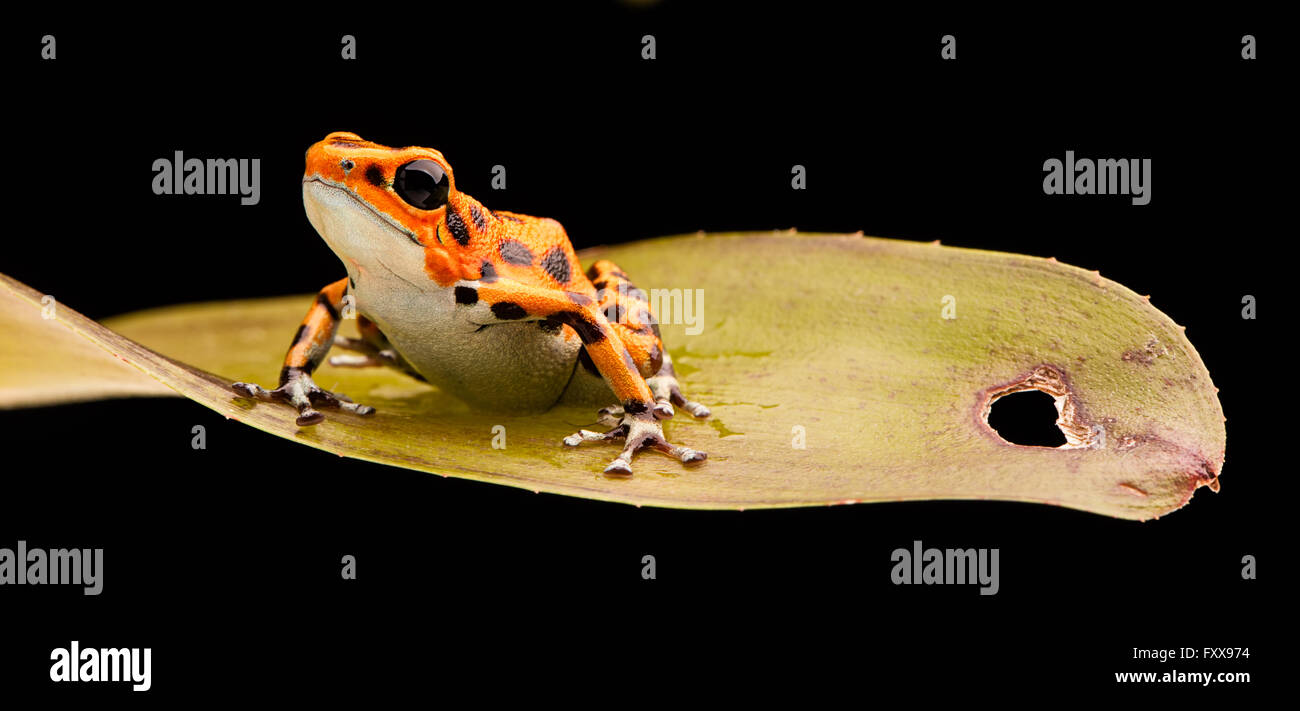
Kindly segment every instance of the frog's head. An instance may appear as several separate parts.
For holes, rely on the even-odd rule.
[[[456,237],[465,231],[454,206],[468,197],[457,193],[451,167],[439,151],[421,147],[392,148],[364,140],[352,132],[335,132],[308,148],[303,183],[304,207],[312,225],[353,274],[380,269],[408,278],[425,274],[426,249],[458,262],[457,252],[467,246]],[[454,205],[449,225],[447,205]]]

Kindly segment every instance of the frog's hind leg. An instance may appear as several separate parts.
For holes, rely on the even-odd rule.
[[[668,443],[658,421],[672,413],[659,408],[645,378],[659,372],[663,352],[656,337],[653,342],[624,343],[624,337],[643,328],[654,336],[647,321],[638,326],[612,323],[595,300],[595,289],[585,284],[577,285],[582,291],[561,290],[502,279],[489,283],[480,281],[477,287],[458,287],[458,308],[474,309],[473,316],[478,319],[492,318],[498,321],[544,320],[571,328],[582,339],[584,351],[620,403],[622,415],[616,427],[605,433],[581,431],[564,439],[563,444],[574,446],[586,441],[624,441],[622,451],[604,470],[606,474],[630,475],[633,456],[641,449],[652,449],[672,456],[687,464],[702,462],[707,458],[707,453]]]
[[[302,322],[285,357],[277,389],[269,390],[254,383],[235,382],[231,388],[240,395],[267,401],[287,402],[298,410],[297,424],[301,426],[315,425],[325,418],[315,407],[341,410],[367,416],[374,412],[374,408],[354,403],[344,395],[331,393],[316,386],[310,375],[319,366],[334,343],[343,299],[348,287],[348,279],[344,278],[323,288]]]
[[[361,338],[352,338],[340,335],[335,336],[333,345],[362,355],[357,356],[349,355],[334,355],[329,358],[330,365],[340,367],[392,366],[397,364],[397,353],[374,321],[358,313],[356,320]]]
[[[363,315],[357,314],[357,324],[361,337],[356,339],[337,335],[334,340],[334,346],[355,352],[355,354],[330,356],[328,363],[332,366],[357,368],[368,367],[392,367],[418,380],[427,380],[403,359],[374,322]]]
[[[658,325],[645,292],[632,284],[628,276],[611,260],[599,260],[592,265],[586,274],[597,290],[597,303],[636,361],[654,396],[658,416],[664,419],[674,414],[673,405],[684,408],[697,418],[708,417],[711,413],[708,407],[688,399],[683,394],[669,355],[664,347]],[[603,420],[622,415],[622,407],[614,406],[599,411]],[[583,365],[590,373],[595,367],[587,367],[590,359],[584,350],[580,355]]]

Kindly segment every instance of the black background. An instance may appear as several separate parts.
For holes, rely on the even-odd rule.
[[[600,4],[562,15],[499,8],[461,14],[439,6],[362,8],[295,21],[213,19],[126,31],[53,16],[6,32],[8,216],[1,270],[95,319],[163,304],[312,292],[343,273],[301,212],[302,151],[330,131],[347,130],[384,144],[436,146],[454,164],[459,187],[492,207],[559,218],[577,248],[699,230],[844,231],[1054,257],[1126,284],[1184,326],[1220,389],[1230,435],[1221,494],[1202,489],[1182,511],[1144,524],[1047,506],[993,502],[932,502],[753,512],[693,512],[635,508],[466,482],[339,458],[258,432],[182,399],[119,401],[0,412],[5,452],[0,500],[0,546],[105,547],[105,593],[87,598],[74,587],[0,587],[0,685],[60,697],[132,697],[126,686],[50,684],[48,652],[69,642],[154,649],[153,701],[193,698],[198,690],[239,699],[250,686],[318,696],[406,687],[431,698],[456,685],[492,698],[508,692],[577,694],[593,686],[620,685],[619,698],[663,694],[689,678],[714,685],[710,699],[797,689],[808,698],[892,688],[918,700],[946,691],[976,699],[1040,689],[1168,694],[1173,688],[1116,686],[1112,672],[1169,669],[1132,659],[1132,647],[1251,647],[1249,661],[1171,665],[1181,670],[1252,671],[1254,683],[1227,690],[1238,696],[1267,688],[1286,651],[1267,642],[1278,615],[1276,518],[1270,456],[1282,443],[1272,423],[1279,296],[1285,179],[1281,99],[1288,40],[1266,16],[1183,18],[1177,23],[1103,15],[1017,18],[756,11],[668,5],[646,9]],[[975,587],[892,586],[889,552],[918,538],[928,546],[1001,548],[1001,593],[982,598]],[[1041,163],[1070,149],[1085,157],[1151,157],[1152,204],[1133,207],[1127,198],[1044,196]],[[241,207],[236,196],[153,196],[151,163],[180,149],[188,156],[261,158],[261,204]],[[939,60],[940,36],[958,36],[958,60]],[[39,60],[39,38],[57,35],[58,60]],[[358,580],[340,580],[339,557],[357,555]],[[1258,37],[1260,60],[1241,60],[1241,35]],[[1241,557],[1259,558],[1262,580],[1241,579]],[[341,35],[357,36],[358,60],[339,59]],[[1242,295],[1259,298],[1260,320],[1240,318]],[[790,190],[791,165],[807,166],[808,190]],[[508,190],[491,191],[491,165],[507,166]],[[657,580],[640,579],[643,554],[657,556]],[[207,426],[207,450],[189,448],[193,425]],[[641,59],[641,35],[656,35],[657,59]]]

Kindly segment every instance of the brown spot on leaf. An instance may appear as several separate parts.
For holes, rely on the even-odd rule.
[[[1146,491],[1135,485],[1126,482],[1122,482],[1117,486],[1126,493],[1141,497],[1147,497],[1148,495]]]
[[[1136,362],[1145,365],[1151,365],[1156,359],[1169,353],[1169,349],[1152,336],[1143,347],[1139,348],[1126,350],[1121,356],[1121,359],[1126,362]]]

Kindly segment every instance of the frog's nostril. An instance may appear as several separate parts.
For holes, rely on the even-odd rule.
[[[355,166],[354,162],[348,159],[345,159],[340,162],[340,166],[346,173],[351,171]]]

